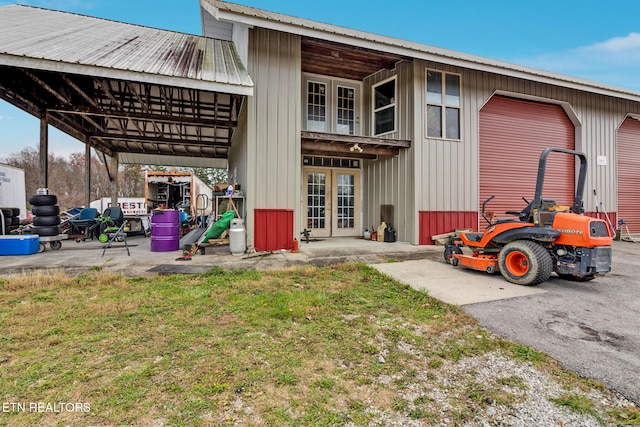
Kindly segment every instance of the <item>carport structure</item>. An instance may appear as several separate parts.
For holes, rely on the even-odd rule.
[[[245,97],[253,94],[253,83],[232,42],[134,25],[68,13],[18,5],[0,6],[0,98],[39,118],[41,122],[40,151],[41,174],[40,187],[48,187],[48,124],[86,144],[87,171],[85,178],[85,188],[90,189],[90,148],[110,157],[109,174],[112,183],[111,200],[117,200],[117,171],[120,163],[132,163],[177,166],[226,168],[228,153]],[[87,207],[89,194],[86,190]]]

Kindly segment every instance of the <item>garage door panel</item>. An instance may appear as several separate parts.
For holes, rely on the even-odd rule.
[[[638,179],[640,176],[640,121],[631,118],[627,118],[620,127],[618,131],[617,141],[618,199],[618,217],[626,222],[631,232],[636,233],[640,233],[640,186],[638,186]]]
[[[540,154],[545,148],[554,147],[573,149],[575,144],[575,129],[561,106],[521,100],[495,95],[482,109],[480,115],[480,210],[482,202],[492,195],[497,196],[487,205],[487,210],[500,217],[508,217],[503,212],[520,210],[526,206],[523,197],[530,201],[534,195]],[[560,205],[571,205],[574,198],[574,179],[575,161],[572,157],[552,152],[547,161],[546,179],[543,194],[545,198],[552,198]],[[479,228],[483,229],[485,225],[482,220]]]

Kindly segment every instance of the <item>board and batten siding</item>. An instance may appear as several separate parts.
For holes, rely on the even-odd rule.
[[[242,154],[242,148],[236,151],[246,158],[246,176],[242,186],[245,193],[248,216],[245,220],[249,241],[255,233],[253,210],[294,211],[294,218],[301,218],[301,183],[302,167],[300,138],[301,126],[301,51],[299,36],[257,28],[250,31],[248,70],[255,84],[255,95],[246,99],[245,133],[246,152]],[[294,224],[293,235],[289,236],[290,241],[300,234],[300,222]],[[235,168],[230,168],[229,172],[233,174]]]
[[[415,227],[416,222],[414,169],[413,148],[401,149],[398,156],[380,156],[375,160],[364,160],[362,184],[363,192],[363,227],[377,227],[381,220],[380,210],[381,205],[394,205],[394,221],[393,226],[397,232],[397,240],[414,243]],[[373,85],[396,75],[396,85],[397,131],[386,136],[392,138],[413,140],[413,91],[414,83],[412,62],[402,62],[397,64],[395,70],[387,70],[379,72],[364,79],[363,116],[364,131],[365,135],[372,135],[372,113],[373,109],[372,92]]]
[[[639,103],[521,79],[423,61],[415,61],[416,88],[415,95],[415,123],[416,136],[412,143],[415,154],[416,210],[420,212],[476,212],[479,205],[479,123],[480,109],[494,94],[551,103],[560,103],[576,117],[576,149],[585,152],[589,163],[588,174],[585,187],[584,204],[586,212],[595,212],[596,208],[593,196],[593,188],[598,191],[598,200],[611,207],[616,206],[616,130],[628,113],[637,113],[640,109]],[[427,138],[425,127],[426,95],[425,69],[432,69],[461,75],[462,108],[461,115],[461,141],[456,141]],[[598,156],[606,161],[606,165],[597,165]]]

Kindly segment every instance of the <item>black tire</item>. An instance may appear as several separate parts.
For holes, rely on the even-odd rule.
[[[581,276],[570,274],[562,274],[558,273],[558,275],[561,279],[569,281],[580,282],[585,282],[593,280],[597,276],[593,275]]]
[[[13,216],[11,225],[15,226],[19,226],[21,223],[21,219],[18,217],[14,217]]]
[[[50,242],[50,248],[53,250],[59,250],[62,246],[62,245],[61,241],[54,241]]]
[[[520,285],[529,286],[537,285],[549,279],[553,270],[553,261],[551,256],[546,249],[539,244],[532,241],[524,240],[516,240],[506,245],[501,251],[499,257],[499,268],[502,275],[509,282]]]
[[[59,233],[59,227],[55,226],[36,226],[32,228],[32,233],[41,236],[57,236]]]
[[[61,221],[59,216],[34,216],[33,219],[33,225],[36,226],[55,226],[59,225]]]
[[[42,206],[33,206],[32,211],[32,215],[37,216],[48,216],[59,215],[60,211],[59,206],[55,205],[46,205]]]
[[[48,194],[50,195],[35,195],[31,196],[28,200],[31,205],[36,206],[54,205],[57,204],[57,197],[56,195],[52,195]]]
[[[17,215],[13,215],[13,209],[11,208],[6,208],[2,207],[4,208],[0,208],[0,210],[5,218],[10,218]]]
[[[5,227],[8,227],[12,225],[13,219],[12,217],[4,217],[2,221],[3,222]]]
[[[13,212],[13,217],[19,217],[21,210],[20,212],[20,208],[11,208]]]

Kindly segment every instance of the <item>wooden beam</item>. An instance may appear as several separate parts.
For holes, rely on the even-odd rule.
[[[380,155],[385,156],[395,156],[399,155],[399,148],[395,147],[362,147],[364,152],[352,151],[350,150],[351,146],[344,144],[332,144],[324,142],[311,142],[302,140],[301,144],[302,154],[329,155],[334,155],[344,157],[369,158]]]
[[[360,136],[315,132],[301,131],[301,139],[303,140],[323,142],[340,143],[348,144],[352,145],[357,143],[362,146],[366,146],[370,145],[378,147],[378,146],[400,148],[408,148],[412,145],[410,140],[405,140],[384,138]]]

